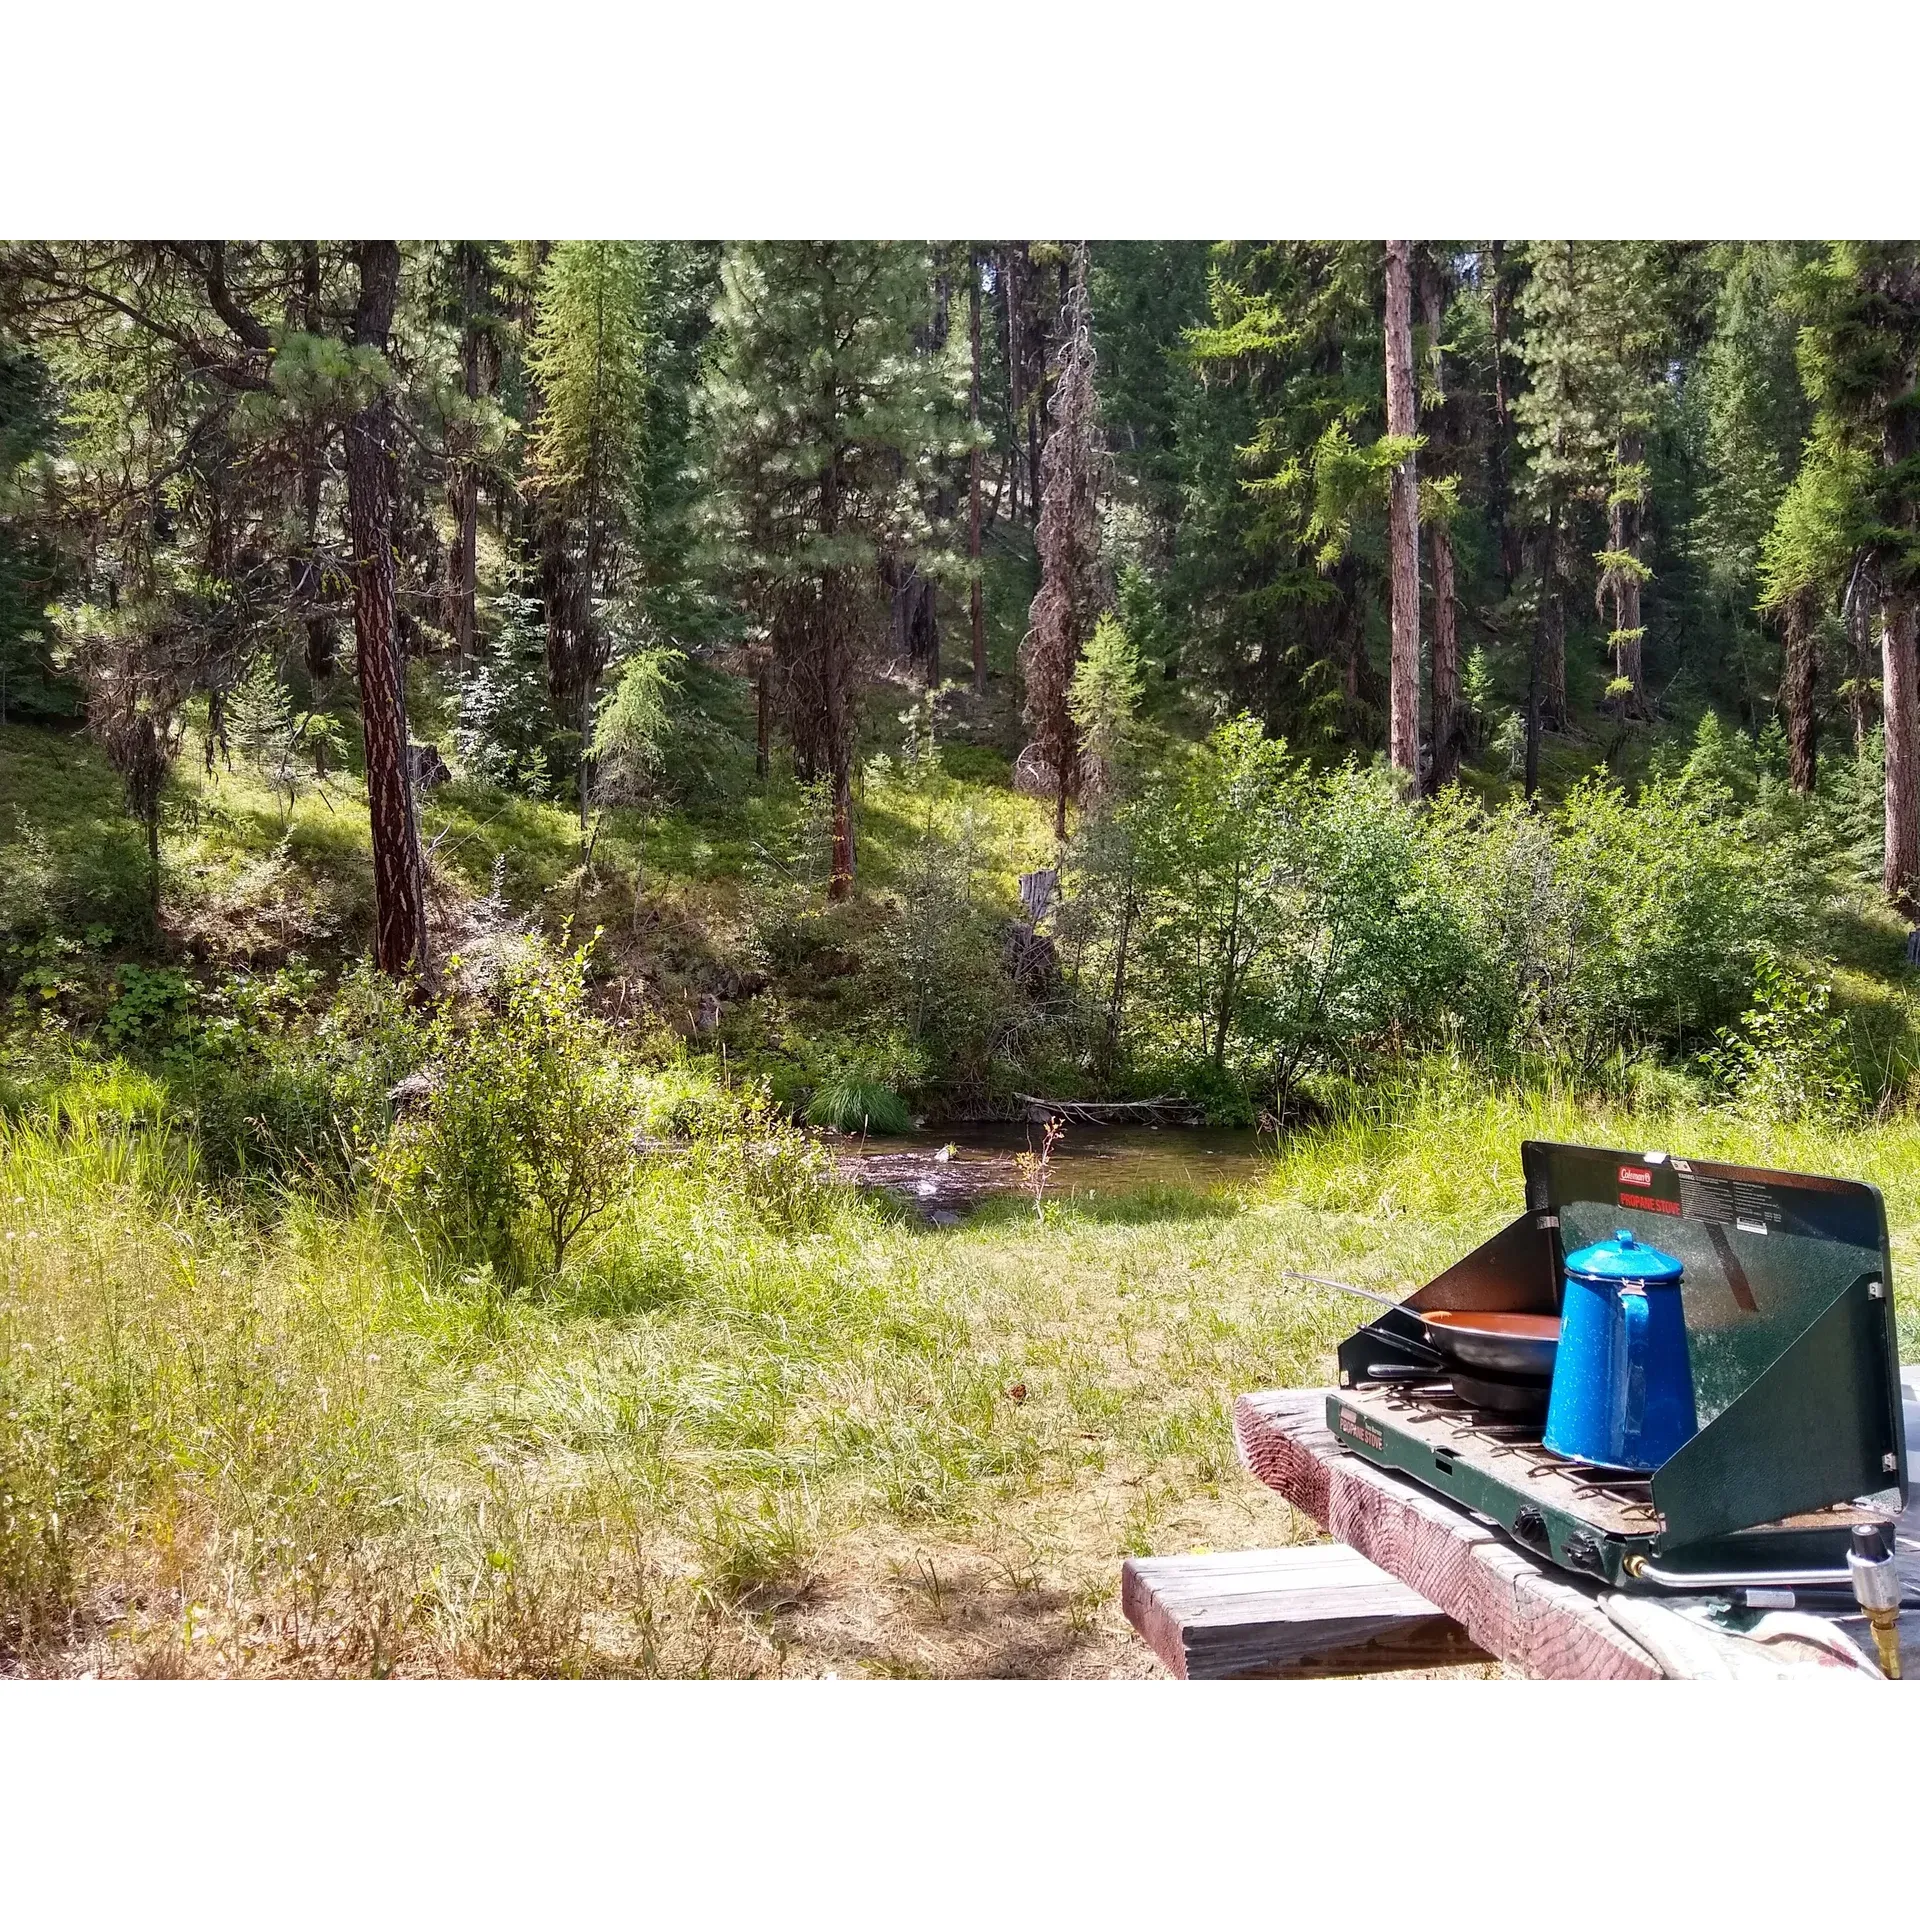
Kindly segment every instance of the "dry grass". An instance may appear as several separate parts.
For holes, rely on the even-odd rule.
[[[1152,1672],[1116,1609],[1121,1556],[1303,1540],[1306,1524],[1240,1473],[1227,1414],[1235,1391],[1326,1378],[1348,1303],[1274,1276],[1282,1266],[1329,1268],[1393,1288],[1422,1278],[1496,1226],[1517,1205],[1517,1142],[1528,1133],[1630,1141],[1867,1175],[1886,1187],[1902,1262],[1920,1209],[1920,1127],[1758,1133],[1713,1115],[1618,1115],[1556,1099],[1483,1096],[1456,1083],[1405,1094],[1396,1124],[1355,1122],[1298,1140],[1264,1185],[1212,1203],[1185,1196],[1053,1209],[1042,1226],[1011,1202],[933,1235],[846,1194],[818,1233],[783,1234],[692,1161],[650,1170],[623,1215],[557,1292],[503,1300],[489,1289],[429,1284],[400,1235],[366,1211],[342,1216],[296,1200],[266,1223],[220,1208],[192,1189],[164,1137],[79,1122],[61,1139],[16,1129],[0,1151],[0,1376],[10,1418],[0,1468],[16,1498],[0,1544],[19,1670],[38,1673],[1094,1675]]]

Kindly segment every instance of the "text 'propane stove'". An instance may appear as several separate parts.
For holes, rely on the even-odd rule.
[[[1523,1547],[1572,1571],[1621,1586],[1814,1588],[1846,1582],[1854,1526],[1885,1523],[1905,1505],[1907,1464],[1884,1209],[1877,1190],[1860,1182],[1532,1141],[1522,1148],[1529,1209],[1492,1239],[1340,1345],[1340,1389],[1328,1397],[1328,1425],[1344,1448],[1423,1483],[1497,1526]],[[1502,1371],[1499,1353],[1476,1353],[1459,1329],[1554,1329],[1534,1376]]]

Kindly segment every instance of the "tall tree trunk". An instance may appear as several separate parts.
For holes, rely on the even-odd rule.
[[[1411,452],[1393,468],[1390,484],[1391,658],[1389,693],[1389,760],[1393,768],[1417,787],[1419,768],[1419,615],[1418,488],[1415,456]],[[1410,241],[1387,241],[1385,321],[1387,432],[1395,438],[1411,437],[1417,432],[1414,378]]]
[[[1871,631],[1878,601],[1864,561],[1857,563],[1845,597],[1844,616],[1849,648],[1849,672],[1848,700],[1856,757],[1862,752],[1875,721],[1873,682],[1877,664]]]
[[[1610,546],[1621,558],[1604,570],[1601,590],[1611,606],[1614,628],[1611,638],[1615,656],[1615,676],[1630,683],[1622,704],[1625,712],[1636,719],[1648,717],[1643,661],[1642,583],[1639,567],[1641,506],[1629,476],[1638,467],[1643,449],[1638,433],[1622,434],[1616,448],[1616,483],[1609,511]]]
[[[449,502],[454,520],[454,539],[449,561],[449,627],[463,663],[470,661],[476,652],[477,535],[479,503],[479,466],[475,458],[477,427],[470,417],[462,421],[448,482]],[[480,329],[480,308],[484,290],[484,258],[477,243],[464,241],[457,250],[462,318],[461,361],[463,391],[471,409],[482,393],[482,339]]]
[[[1883,698],[1885,733],[1885,817],[1884,886],[1889,897],[1908,918],[1920,917],[1920,902],[1916,902],[1916,881],[1920,879],[1920,707],[1917,703],[1916,660],[1916,599],[1911,590],[1901,589],[1885,595],[1883,639]]]
[[[348,518],[353,558],[354,616],[375,884],[377,964],[392,977],[425,972],[428,963],[423,862],[408,766],[404,686],[397,633],[390,398],[384,390],[346,424]],[[362,241],[355,246],[360,286],[353,326],[353,344],[386,352],[398,291],[400,255],[395,241]]]
[[[1540,643],[1539,682],[1539,730],[1564,733],[1568,724],[1565,672],[1565,622],[1564,585],[1561,574],[1561,510],[1557,503],[1551,506],[1541,545],[1539,624]]]
[[[1434,625],[1431,665],[1431,747],[1429,791],[1436,793],[1456,776],[1460,757],[1459,662],[1455,561],[1450,525],[1437,515],[1429,529]],[[1423,250],[1421,280],[1423,318],[1427,329],[1433,403],[1428,443],[1436,452],[1430,470],[1453,463],[1453,436],[1446,387],[1446,368],[1441,346],[1446,308],[1446,282],[1431,247]]]
[[[303,536],[292,571],[295,596],[302,609],[306,662],[310,676],[318,683],[329,681],[337,663],[336,622],[322,608],[323,573],[317,545],[328,428],[310,423],[302,433],[301,494]],[[306,333],[318,335],[322,324],[320,307],[321,267],[319,243],[302,242],[301,325]]]
[[[825,678],[828,762],[831,791],[831,866],[828,892],[830,900],[842,900],[850,896],[857,868],[851,805],[852,721],[847,629],[841,623],[854,617],[852,607],[841,607],[842,597],[852,597],[842,569],[832,569],[823,580],[823,605],[827,628],[827,652],[822,664]]]
[[[1815,631],[1819,603],[1815,589],[1801,588],[1788,599],[1784,611],[1784,655],[1780,697],[1788,740],[1790,781],[1795,791],[1808,796],[1814,791],[1816,772],[1816,722],[1814,700],[1818,661]]]
[[[471,660],[476,652],[477,535],[479,506],[479,466],[475,454],[476,425],[471,418],[461,421],[449,467],[447,491],[455,528],[448,572],[448,625],[463,664]],[[480,327],[486,264],[478,242],[461,242],[457,249],[462,328],[460,352],[463,394],[471,407],[483,393],[483,340]]]
[[[1020,517],[1024,468],[1023,425],[1025,354],[1016,249],[1010,244],[1001,249],[1000,260],[1002,347],[1007,389],[1007,467],[1010,521],[1017,523]],[[1029,502],[1030,519],[1038,507]]]
[[[1525,760],[1525,795],[1531,802],[1537,790],[1540,736],[1549,722],[1550,703],[1556,694],[1564,711],[1564,637],[1558,575],[1558,504],[1552,502],[1539,541],[1539,601],[1529,654]]]
[[[844,567],[827,567],[821,576],[817,606],[819,626],[815,636],[828,775],[831,789],[831,863],[828,896],[841,901],[851,894],[857,865],[850,796],[853,734],[852,645],[859,615],[857,590]],[[840,447],[831,449],[820,478],[820,523],[823,540],[829,544],[837,533],[844,490]],[[822,418],[839,418],[838,394],[830,378]]]
[[[1432,656],[1432,733],[1431,790],[1436,793],[1457,776],[1460,758],[1459,659],[1454,554],[1449,527],[1438,521],[1429,529],[1434,605],[1434,634]]]
[[[1522,535],[1511,514],[1513,449],[1513,432],[1505,367],[1508,295],[1504,279],[1504,241],[1489,242],[1490,280],[1488,294],[1493,363],[1494,434],[1489,452],[1488,499],[1489,521],[1497,541],[1505,587],[1510,592],[1522,566]]]
[[[982,552],[982,472],[983,450],[979,442],[981,415],[982,318],[979,253],[975,251],[969,255],[969,326],[971,365],[969,400],[969,421],[973,436],[969,462],[969,554],[971,570],[969,599],[974,693],[981,696],[986,690],[986,659],[983,604],[983,585],[980,575]]]

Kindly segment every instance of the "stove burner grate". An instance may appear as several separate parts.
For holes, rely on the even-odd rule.
[[[1623,1519],[1657,1523],[1661,1517],[1651,1498],[1651,1478],[1644,1473],[1571,1461],[1548,1451],[1541,1442],[1542,1424],[1522,1421],[1471,1406],[1444,1380],[1432,1384],[1392,1381],[1372,1384],[1370,1391],[1380,1393],[1409,1423],[1471,1434],[1487,1453],[1520,1466],[1529,1480],[1556,1478],[1608,1503]]]

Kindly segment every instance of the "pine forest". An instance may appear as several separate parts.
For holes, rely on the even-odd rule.
[[[1920,243],[1858,241],[268,241],[0,242],[0,1670],[25,1674],[1088,1675],[1154,1671],[1118,1606],[1122,1558],[1311,1540],[1308,1522],[1249,1502],[1229,1423],[1234,1393],[1326,1382],[1357,1303],[1288,1277],[1304,1268],[1402,1294],[1511,1216],[1523,1138],[1664,1149],[1875,1181],[1907,1260],[1920,1207]]]

